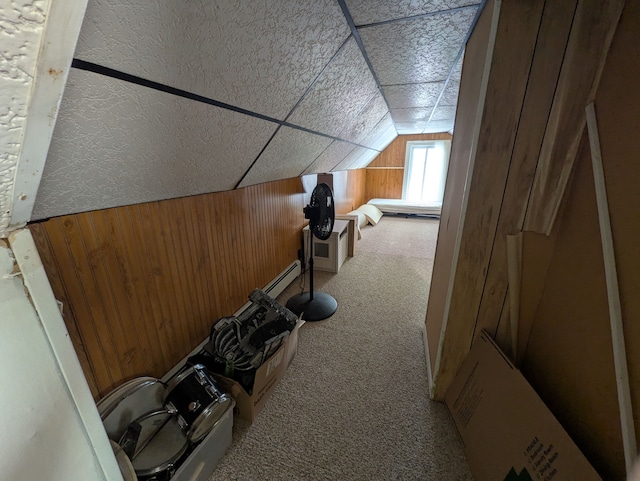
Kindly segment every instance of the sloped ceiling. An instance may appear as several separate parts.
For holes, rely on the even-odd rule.
[[[441,132],[453,129],[464,46],[481,8],[478,0],[316,0],[309,2],[290,0],[210,0],[176,1],[124,0],[115,4],[108,0],[90,0],[40,185],[32,220],[77,212],[237,188],[301,175],[366,167],[398,134]]]

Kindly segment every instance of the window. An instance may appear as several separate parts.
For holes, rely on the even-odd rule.
[[[407,141],[403,190],[403,199],[412,202],[442,204],[450,147],[450,141],[445,140],[441,141]]]

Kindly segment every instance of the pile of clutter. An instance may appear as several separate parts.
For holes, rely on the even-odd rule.
[[[187,363],[204,365],[212,372],[237,381],[251,395],[253,387],[253,382],[257,369],[281,347],[296,326],[298,317],[259,289],[255,289],[249,296],[251,303],[241,314],[222,318],[212,325],[209,341],[201,353],[191,357]]]

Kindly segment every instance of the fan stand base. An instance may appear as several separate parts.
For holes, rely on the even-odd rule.
[[[304,292],[290,298],[285,306],[299,317],[302,313],[303,320],[312,322],[326,319],[335,313],[337,309],[337,301],[330,295],[320,292],[313,292],[313,300],[310,299],[310,292]]]

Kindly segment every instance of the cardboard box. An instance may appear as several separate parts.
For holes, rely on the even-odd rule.
[[[256,373],[251,396],[237,381],[215,374],[215,378],[223,389],[231,394],[236,403],[235,412],[239,418],[253,422],[265,405],[274,389],[282,378],[291,360],[297,352],[298,330],[304,322],[299,320],[291,333],[281,347],[259,367]]]
[[[500,350],[484,330],[474,344],[445,397],[445,401],[463,441],[466,456],[475,481],[601,481],[601,479],[559,423],[522,375]]]

